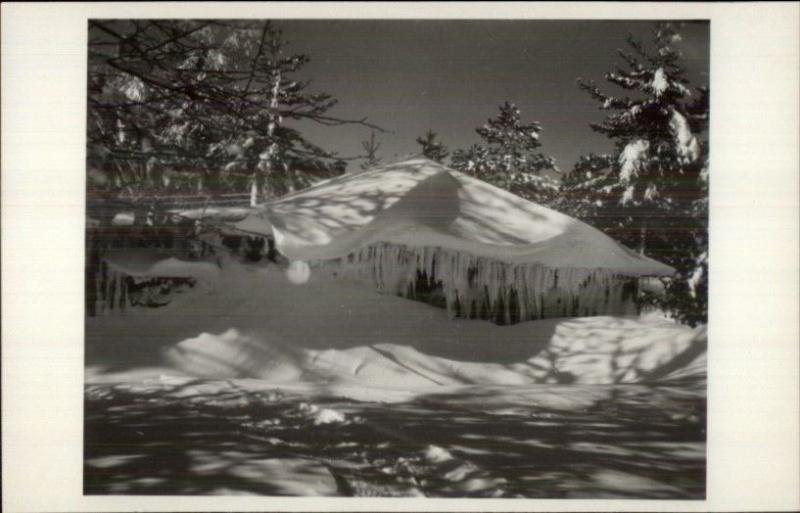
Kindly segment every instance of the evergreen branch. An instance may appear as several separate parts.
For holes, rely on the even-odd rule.
[[[320,124],[327,126],[336,126],[352,124],[364,126],[383,133],[390,133],[392,132],[372,123],[368,122],[366,117],[359,119],[344,119],[311,113],[293,112],[294,116],[311,120]]]

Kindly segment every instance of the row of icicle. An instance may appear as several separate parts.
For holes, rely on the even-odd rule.
[[[555,269],[536,264],[510,264],[501,261],[433,247],[411,247],[382,243],[361,248],[338,261],[345,276],[368,284],[383,292],[413,298],[417,295],[415,289],[420,282],[420,276],[440,286],[449,314],[455,317],[486,318],[502,324],[545,318],[602,315],[636,315],[637,283],[635,279],[600,269]]]
[[[419,297],[421,291],[417,289],[422,283],[440,287],[447,310],[454,317],[489,319],[502,324],[546,318],[604,315],[632,315],[637,313],[636,297],[638,293],[637,280],[599,269],[556,269],[534,264],[510,264],[497,260],[434,247],[416,247],[379,243],[359,249],[337,262],[345,276],[367,284],[383,292],[410,298]],[[130,276],[113,270],[101,259],[94,280],[94,315],[117,310],[123,311],[133,306],[134,302],[129,286]]]
[[[108,264],[101,260],[94,281],[95,288],[94,293],[94,315],[107,314],[115,310],[124,311],[133,305],[131,294],[129,292],[127,275],[113,270]]]

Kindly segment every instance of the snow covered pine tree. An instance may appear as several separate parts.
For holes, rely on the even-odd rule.
[[[304,187],[319,179],[344,173],[344,160],[312,143],[288,123],[305,120],[328,126],[353,124],[379,131],[384,130],[361,119],[341,119],[328,114],[337,101],[325,92],[309,92],[310,83],[294,77],[310,59],[305,54],[288,54],[282,32],[270,21],[232,20],[90,20],[89,29],[87,165],[91,182],[111,191],[141,194],[188,192],[204,194],[250,190],[254,202]]]
[[[443,144],[437,140],[438,134],[429,128],[424,135],[417,138],[416,141],[421,147],[422,155],[427,158],[442,164],[449,154],[448,148]]]
[[[541,146],[539,139],[542,128],[538,122],[522,124],[520,109],[513,103],[506,102],[500,107],[500,114],[476,130],[485,143],[478,145],[473,145],[468,149],[454,151],[450,162],[453,168],[505,189],[531,201],[547,206],[554,202],[558,193],[558,182],[541,171],[548,170],[558,172],[554,159],[537,151]]]
[[[707,278],[708,226],[707,220],[708,174],[707,144],[696,135],[706,130],[708,118],[708,89],[699,89],[699,99],[691,104],[685,100],[691,96],[680,62],[681,54],[674,46],[682,40],[673,23],[660,23],[655,30],[652,51],[631,36],[626,40],[633,51],[617,51],[628,67],[606,74],[607,81],[637,95],[617,97],[604,94],[594,83],[578,79],[579,86],[601,104],[601,109],[611,111],[603,121],[590,125],[594,131],[604,134],[614,141],[615,148],[612,155],[590,155],[581,159],[563,183],[562,210],[591,223],[614,238],[646,255],[671,265],[677,270],[676,277],[665,281],[665,294],[649,298],[689,325],[705,321],[707,313]]]

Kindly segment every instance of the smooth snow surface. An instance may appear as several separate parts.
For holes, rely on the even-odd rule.
[[[265,205],[234,226],[248,231],[274,237],[278,251],[292,260],[310,261],[342,258],[374,243],[385,243],[415,247],[441,248],[510,263],[536,264],[556,268],[599,269],[632,276],[673,274],[673,268],[637,254],[623,247],[599,231],[575,219],[531,202],[489,184],[426,159],[414,159],[328,180],[311,188]]]
[[[121,382],[160,376],[255,379],[262,383],[290,386],[324,386],[333,393],[361,400],[404,401],[419,393],[469,386],[564,384],[660,383],[705,353],[705,333],[658,318],[589,317],[542,320],[501,327],[481,320],[449,319],[445,311],[428,305],[377,293],[333,275],[334,270],[313,267],[305,284],[292,284],[280,265],[246,265],[223,260],[216,286],[212,290],[197,288],[176,297],[170,305],[156,309],[139,308],[87,320],[87,382]],[[342,422],[336,412],[312,412],[320,423]]]

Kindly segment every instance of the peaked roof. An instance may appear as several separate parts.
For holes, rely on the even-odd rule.
[[[536,263],[555,268],[599,268],[627,275],[671,275],[674,271],[671,267],[633,252],[587,224],[427,159],[416,158],[330,179],[315,186],[264,205],[237,224],[237,228],[274,236],[278,250],[292,260],[330,259],[342,257],[370,243],[383,242],[418,247],[440,247],[512,263]]]

